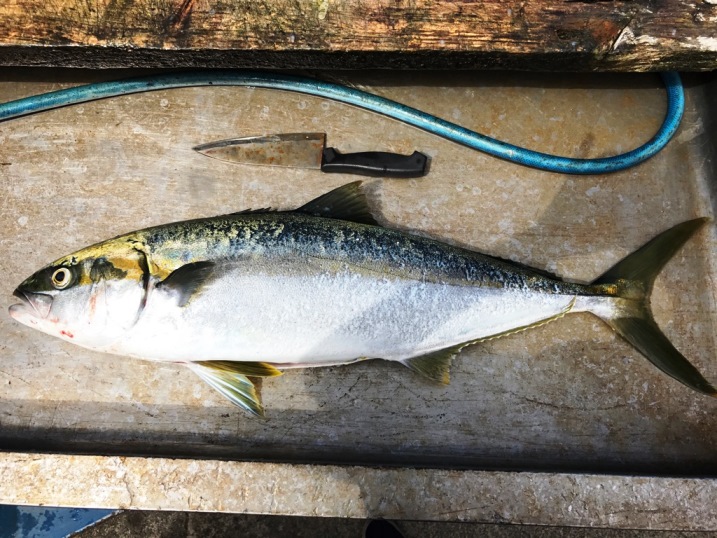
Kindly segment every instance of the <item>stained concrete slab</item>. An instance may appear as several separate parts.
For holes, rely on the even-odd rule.
[[[0,490],[6,500],[15,504],[217,512],[352,518],[357,519],[380,518],[396,520],[458,521],[482,523],[503,523],[667,530],[717,530],[717,513],[712,509],[717,492],[717,481],[709,479],[553,473],[459,470],[428,468],[313,465],[186,459],[3,453],[0,459],[0,474],[11,487]]]
[[[465,349],[454,363],[451,386],[435,387],[399,365],[373,361],[346,367],[294,370],[263,384],[268,421],[252,421],[181,365],[151,363],[92,352],[21,326],[7,316],[0,316],[2,441],[31,450],[51,446],[84,453],[145,454],[292,461],[634,473],[717,474],[717,429],[710,423],[717,404],[665,377],[596,317],[577,313],[543,327]],[[2,310],[14,302],[13,287],[42,265],[88,244],[145,226],[257,207],[291,208],[355,178],[294,169],[232,165],[202,156],[190,149],[199,142],[267,132],[327,131],[330,144],[348,151],[379,149],[408,153],[417,148],[432,156],[431,173],[420,180],[368,180],[370,202],[384,225],[440,238],[580,281],[589,281],[664,229],[689,218],[712,215],[705,86],[697,84],[688,93],[688,113],[674,141],[655,158],[634,169],[606,176],[574,177],[537,171],[505,162],[378,115],[317,97],[251,88],[189,88],[140,94],[64,108],[3,123],[0,135],[0,249],[9,254],[0,259]],[[630,149],[651,136],[664,116],[665,96],[658,76],[560,76],[505,73],[371,74],[345,75],[349,83],[509,141],[544,151],[583,157],[603,156]],[[717,303],[713,286],[717,234],[711,225],[691,241],[662,273],[653,295],[654,313],[671,340],[711,379],[717,379]],[[6,70],[0,77],[0,101],[77,84],[66,72],[57,81],[53,70],[43,77]],[[107,78],[110,74],[84,73],[84,77]]]
[[[312,518],[269,516],[238,514],[216,514],[181,512],[126,511],[74,535],[74,538],[112,538],[116,537],[169,538],[233,538],[239,536],[249,538],[313,538],[320,536],[335,538],[364,538],[365,520],[334,518]],[[410,521],[397,521],[396,525],[406,538],[665,538],[711,538],[717,534],[709,532],[683,532],[578,528],[572,527],[554,527]]]

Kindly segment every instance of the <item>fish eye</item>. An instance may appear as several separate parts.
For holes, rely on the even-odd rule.
[[[67,288],[70,284],[72,280],[72,273],[69,268],[64,267],[60,267],[54,271],[51,277],[52,284],[56,289],[61,290]]]

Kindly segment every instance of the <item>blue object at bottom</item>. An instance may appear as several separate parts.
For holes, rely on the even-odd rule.
[[[63,508],[4,505],[0,505],[0,538],[64,538],[101,520],[113,514],[115,510],[101,509]]]

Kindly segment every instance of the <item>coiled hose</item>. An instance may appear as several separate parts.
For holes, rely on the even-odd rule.
[[[516,146],[481,134],[413,108],[354,88],[306,77],[251,70],[207,70],[145,76],[115,81],[95,83],[28,97],[0,105],[0,121],[61,107],[99,99],[149,91],[183,87],[210,86],[246,86],[298,92],[330,99],[360,107],[393,118],[473,149],[519,164],[542,170],[566,174],[601,174],[619,171],[632,167],[652,157],[667,144],[679,126],[684,110],[684,94],[680,76],[674,72],[661,73],[667,92],[667,109],[664,121],[655,135],[640,147],[620,155],[595,159],[580,159],[551,155]]]

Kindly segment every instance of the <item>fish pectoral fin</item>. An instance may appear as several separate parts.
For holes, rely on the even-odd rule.
[[[264,409],[259,395],[254,384],[243,372],[252,372],[248,375],[263,377],[281,375],[280,371],[264,363],[233,363],[229,361],[200,361],[188,363],[187,366],[202,379],[219,392],[234,404],[248,411],[258,417],[264,418]],[[233,368],[234,364],[240,368]]]
[[[371,212],[364,193],[360,188],[361,182],[356,181],[337,188],[311,201],[295,210],[295,212],[321,217],[374,225],[378,224]]]
[[[202,286],[206,284],[214,269],[215,265],[212,261],[200,261],[184,265],[175,270],[167,276],[164,280],[157,284],[156,288],[177,294],[178,306],[183,307],[201,290]]]
[[[423,355],[399,361],[412,370],[431,380],[445,385],[449,384],[450,378],[450,367],[454,358],[466,344],[461,344]]]

